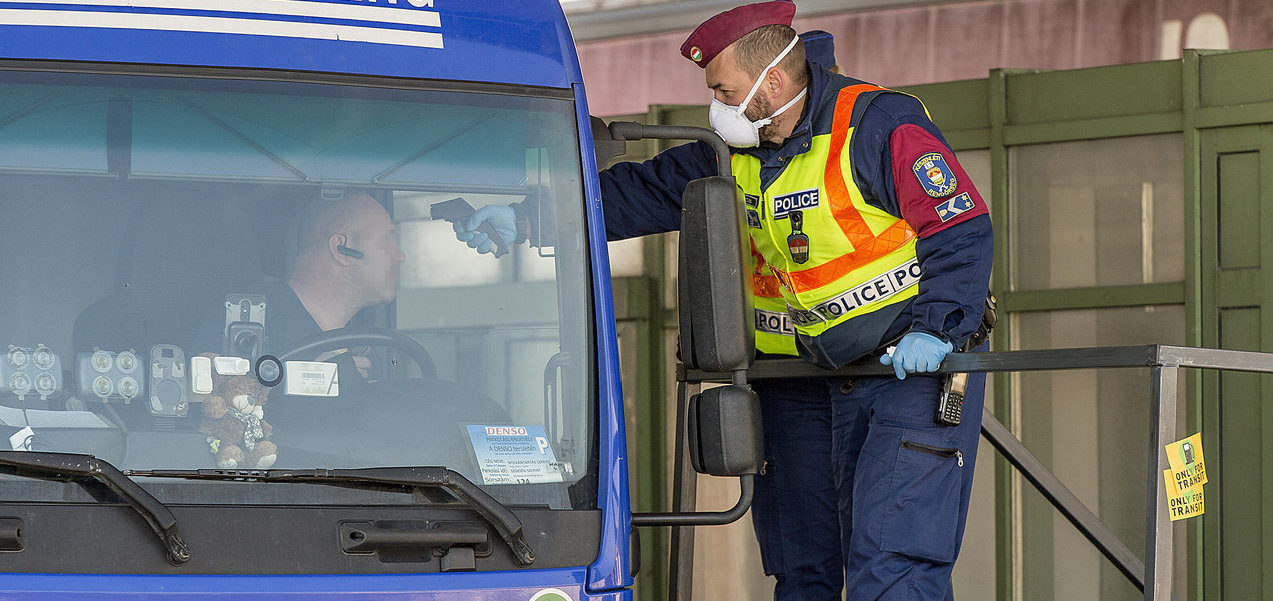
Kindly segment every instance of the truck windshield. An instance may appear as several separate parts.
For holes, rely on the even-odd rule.
[[[590,294],[575,108],[568,92],[429,83],[427,89],[355,84],[175,77],[170,75],[0,72],[0,353],[0,447],[95,455],[123,469],[447,467],[463,474],[504,504],[582,510],[596,505]],[[137,479],[162,502],[228,504],[419,503],[408,495],[286,484]],[[505,255],[480,254],[456,238],[452,223],[490,205],[513,243]],[[12,477],[0,480],[0,495],[12,500],[59,501],[84,497],[76,485]]]

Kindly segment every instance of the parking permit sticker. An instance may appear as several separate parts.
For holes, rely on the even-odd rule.
[[[502,426],[466,425],[483,481],[485,485],[563,482],[563,474],[569,467],[558,462],[543,426]]]
[[[338,369],[336,363],[297,361],[286,361],[285,366],[285,395],[334,397],[339,395],[339,386]]]

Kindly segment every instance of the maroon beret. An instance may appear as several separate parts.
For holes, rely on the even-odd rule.
[[[704,22],[695,29],[681,46],[681,54],[703,68],[724,49],[748,33],[766,25],[791,25],[796,9],[794,3],[789,0],[776,0],[741,6],[718,14]]]

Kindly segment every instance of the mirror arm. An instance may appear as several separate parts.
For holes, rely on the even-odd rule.
[[[631,524],[636,527],[669,526],[708,526],[729,524],[741,518],[749,510],[754,494],[754,475],[748,475],[739,476],[740,492],[740,497],[737,503],[729,510],[718,512],[679,512],[657,513],[632,513]]]
[[[648,125],[635,122],[616,121],[609,124],[609,130],[613,138],[617,140],[633,141],[644,139],[667,139],[703,141],[711,145],[717,156],[719,175],[728,177],[732,175],[729,149],[721,137],[712,129],[688,126]]]

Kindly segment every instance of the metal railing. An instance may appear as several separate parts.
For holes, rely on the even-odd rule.
[[[1101,368],[1148,368],[1150,380],[1150,430],[1146,486],[1146,562],[1142,561],[987,409],[982,416],[981,434],[1092,543],[1116,568],[1144,593],[1145,601],[1167,601],[1171,600],[1172,532],[1162,474],[1169,464],[1163,446],[1175,440],[1179,368],[1188,368],[1273,373],[1273,354],[1160,345],[1132,346],[949,354],[941,365],[940,373],[1042,371]],[[844,377],[893,376],[892,368],[881,365],[873,358],[831,372],[797,359],[757,361],[747,373],[748,380],[799,377]],[[692,583],[693,529],[673,528],[669,589],[671,599],[689,599]],[[678,427],[672,509],[679,512],[694,511],[697,475],[689,468],[684,429]],[[731,375],[689,370],[678,364],[678,420],[684,417],[690,395],[704,382],[728,381]]]

